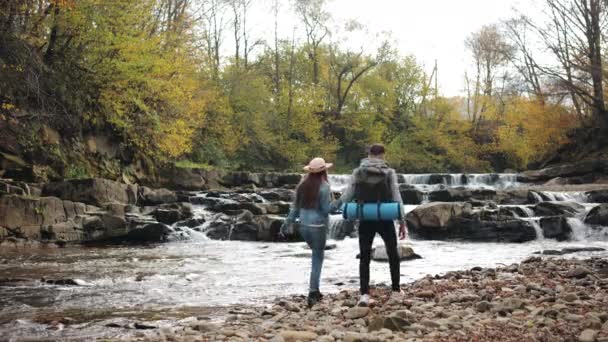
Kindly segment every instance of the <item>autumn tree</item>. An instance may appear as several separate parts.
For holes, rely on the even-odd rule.
[[[471,121],[477,126],[488,106],[488,101],[492,101],[492,97],[499,97],[503,95],[504,88],[497,88],[497,79],[502,77],[503,81],[506,76],[503,68],[512,56],[512,48],[497,25],[487,25],[467,38],[464,45],[468,48],[472,55],[474,67],[474,75],[472,79],[466,74],[466,80],[468,100],[468,115]]]
[[[326,0],[295,0],[295,6],[296,12],[300,17],[304,25],[306,33],[308,56],[312,64],[312,80],[315,85],[319,83],[319,79],[320,47],[322,43],[329,34],[328,22],[330,18],[330,14],[324,9]]]

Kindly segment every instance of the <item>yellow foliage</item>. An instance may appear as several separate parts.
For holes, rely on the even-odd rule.
[[[574,127],[576,120],[568,110],[562,106],[546,104],[544,105],[536,101],[518,97],[510,99],[506,104],[502,125],[498,128],[497,139],[498,149],[503,151],[521,168],[525,168],[530,162],[538,160],[550,152],[568,141],[566,132]]]

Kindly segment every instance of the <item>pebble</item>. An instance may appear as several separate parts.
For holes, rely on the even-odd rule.
[[[303,342],[312,341],[316,339],[318,335],[316,333],[308,331],[298,331],[288,330],[280,333],[280,335],[284,340],[286,342],[294,342],[299,341]]]
[[[578,296],[576,294],[572,293],[568,293],[562,297],[562,299],[568,302],[573,302],[577,300],[578,298]]]
[[[578,340],[581,342],[595,342],[597,337],[598,331],[589,329],[587,329],[581,333]]]
[[[492,304],[486,301],[481,301],[477,303],[476,302],[475,309],[476,311],[481,312],[481,313],[486,312],[492,309]]]
[[[370,313],[370,309],[367,307],[354,307],[350,309],[343,316],[347,319],[356,319],[365,317]]]

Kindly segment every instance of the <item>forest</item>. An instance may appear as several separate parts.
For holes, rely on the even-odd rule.
[[[355,20],[337,24],[327,10],[327,0],[264,1],[260,0],[1,0],[0,13],[0,128],[21,129],[18,139],[19,153],[0,137],[0,152],[17,154],[29,163],[56,165],[60,177],[77,177],[100,173],[77,148],[87,132],[109,133],[119,147],[118,167],[141,161],[150,165],[173,164],[178,166],[243,170],[298,170],[310,157],[321,156],[336,162],[340,171],[356,165],[369,143],[381,142],[387,145],[389,162],[401,172],[496,172],[527,169],[544,164],[559,148],[583,135],[598,139],[606,136],[608,121],[605,100],[605,42],[608,32],[608,4],[599,0],[541,0],[542,17],[530,18],[523,14],[477,29],[461,44],[470,55],[471,70],[463,70],[463,96],[444,97],[437,86],[437,70],[423,65],[415,56],[402,54],[388,36],[380,36],[373,48],[352,48],[344,41],[365,28]],[[262,8],[275,29],[271,37],[256,36],[250,24],[252,10]],[[299,19],[289,31],[279,29],[280,13],[288,8]],[[60,136],[61,144],[50,146],[39,138],[47,127]]]

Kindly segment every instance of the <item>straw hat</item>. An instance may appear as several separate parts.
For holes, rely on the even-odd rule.
[[[306,172],[313,173],[318,173],[326,170],[332,167],[334,163],[326,163],[324,159],[319,157],[318,157],[311,160],[308,165],[305,166],[304,169]]]

